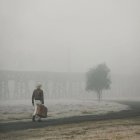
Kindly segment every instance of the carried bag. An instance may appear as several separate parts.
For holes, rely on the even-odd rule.
[[[47,113],[48,111],[47,107],[42,104],[38,104],[37,106],[37,110],[36,115],[37,115],[42,118],[46,118],[47,117]]]

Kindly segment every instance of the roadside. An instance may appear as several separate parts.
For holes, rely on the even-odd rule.
[[[18,139],[27,140],[65,140],[69,139],[74,140],[100,140],[139,140],[140,136],[140,117],[133,117],[135,118],[125,119],[121,119],[109,120],[103,121],[105,120],[99,121],[88,121],[80,123],[64,124],[55,126],[43,127],[45,128],[31,129],[23,130],[10,132],[0,133],[0,139],[3,140],[20,140]]]
[[[64,117],[56,119],[50,118],[49,120],[48,118],[42,121],[44,122],[40,123],[34,123],[30,120],[32,119],[21,120],[23,121],[19,120],[12,122],[1,122],[0,125],[0,132],[4,132],[17,131],[31,129],[36,129],[43,128],[47,127],[60,125],[67,124],[78,123],[90,121],[98,121],[118,119],[127,119],[131,118],[138,117],[140,116],[140,109],[139,111],[140,106],[140,102],[131,101],[131,102],[123,103],[128,105],[132,108],[129,110],[123,110],[119,112],[110,112],[106,114],[92,115],[72,116],[74,117]]]

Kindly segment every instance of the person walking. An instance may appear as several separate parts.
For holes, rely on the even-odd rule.
[[[38,121],[40,122],[41,121],[41,117],[40,117],[36,115],[37,110],[37,106],[41,104],[44,104],[44,99],[43,90],[41,89],[42,85],[40,83],[38,84],[37,84],[36,88],[33,92],[32,97],[32,105],[34,106],[34,110],[32,118],[32,121],[35,122],[35,118],[38,117]]]

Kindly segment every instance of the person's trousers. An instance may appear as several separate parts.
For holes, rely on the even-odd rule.
[[[34,100],[34,109],[33,116],[36,116],[37,109],[37,105],[39,105],[43,103],[39,100]],[[40,119],[41,119],[38,115],[37,117]]]

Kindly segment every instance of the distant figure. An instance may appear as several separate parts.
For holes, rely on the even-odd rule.
[[[42,85],[40,83],[38,84],[37,84],[36,88],[33,92],[32,97],[32,104],[34,107],[34,111],[32,119],[33,122],[35,122],[36,115],[37,117],[38,117],[38,121],[40,122],[41,121],[41,117],[38,116],[36,114],[37,110],[37,105],[44,104],[44,99],[43,90],[41,89]]]

